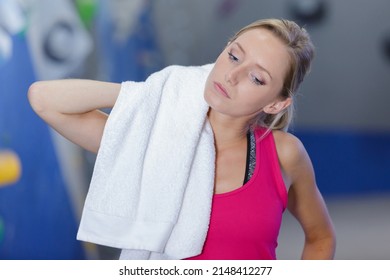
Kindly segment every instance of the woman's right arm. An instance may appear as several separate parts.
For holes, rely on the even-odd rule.
[[[121,84],[87,80],[68,79],[70,80],[39,81],[32,84],[29,89],[28,96],[31,105],[35,112],[46,122],[58,132],[66,138],[76,144],[96,154],[99,148],[105,124],[109,116],[98,109],[112,108],[119,94]]]

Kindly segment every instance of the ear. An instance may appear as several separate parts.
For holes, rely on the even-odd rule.
[[[289,97],[282,100],[277,100],[267,105],[263,108],[263,111],[268,114],[277,114],[285,109],[289,106],[291,105],[292,99],[293,98]]]

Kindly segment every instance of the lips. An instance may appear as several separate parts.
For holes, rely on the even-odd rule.
[[[230,97],[228,93],[224,87],[222,86],[223,85],[217,82],[214,82],[214,87],[216,91],[225,97],[230,99]]]

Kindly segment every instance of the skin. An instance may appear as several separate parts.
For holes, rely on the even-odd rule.
[[[120,84],[101,82],[89,80],[80,80],[70,79],[66,80],[40,81],[34,83],[29,87],[28,96],[31,106],[38,115],[53,128],[67,139],[89,151],[97,153],[99,148],[104,129],[108,116],[98,109],[108,108],[112,108],[119,94]]]
[[[270,114],[276,114],[291,104],[291,98],[286,99],[279,97],[285,75],[289,66],[289,55],[283,43],[266,29],[255,29],[246,32],[227,46],[217,59],[215,65],[206,82],[204,96],[210,107],[208,117],[213,129],[216,148],[216,164],[215,193],[222,193],[239,188],[242,184],[245,172],[247,143],[246,136],[242,131],[248,121],[255,115],[263,111]],[[98,152],[107,116],[98,109],[113,107],[119,94],[120,84],[102,82],[87,80],[59,80],[36,82],[30,86],[28,97],[32,107],[39,116],[62,135],[71,141],[92,152]],[[273,131],[282,173],[288,193],[288,210],[297,218],[303,229],[306,238],[301,259],[333,259],[335,246],[334,230],[324,202],[318,190],[311,161],[302,143],[293,135],[280,131]]]

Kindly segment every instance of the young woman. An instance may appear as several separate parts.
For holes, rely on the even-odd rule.
[[[291,121],[294,96],[310,67],[314,49],[307,32],[291,21],[274,19],[257,21],[243,28],[229,42],[215,62],[204,86],[204,98],[209,106],[207,117],[213,131],[216,157],[215,164],[214,193],[209,227],[202,253],[187,259],[275,259],[278,235],[284,209],[288,208],[302,226],[305,236],[302,259],[332,259],[335,251],[335,239],[334,230],[324,202],[316,184],[313,168],[305,148],[296,137],[286,132]],[[66,138],[92,152],[98,152],[108,116],[98,109],[114,107],[121,88],[121,84],[84,80],[60,80],[33,83],[29,90],[28,97],[33,108],[39,116]]]

